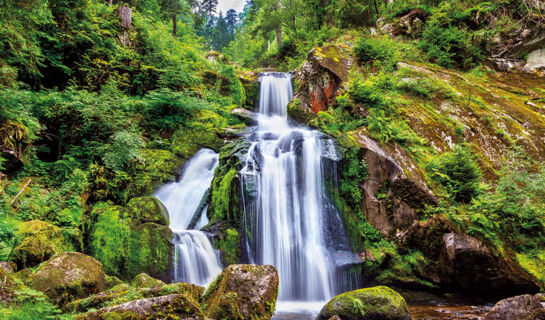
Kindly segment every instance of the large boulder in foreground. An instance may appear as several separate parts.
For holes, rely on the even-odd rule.
[[[80,253],[72,252],[67,252],[59,255],[41,265],[39,269],[28,279],[28,283],[31,288],[44,292],[55,304],[62,305],[70,301],[103,291],[105,288],[105,276],[102,265],[100,262],[89,256]]]
[[[542,305],[543,295],[539,294],[535,295],[522,295],[509,298],[499,301],[484,318],[486,320],[521,320],[525,319],[529,320],[540,319],[537,315],[542,315],[545,310],[544,306]]]
[[[172,294],[172,295],[136,300],[116,306],[102,309],[75,317],[78,320],[101,320],[124,319],[138,320],[157,319],[173,319],[196,320],[205,320],[204,315],[198,303],[194,300],[183,294]]]
[[[342,320],[372,320],[376,319],[385,320],[410,320],[412,319],[405,301],[401,295],[395,291],[385,286],[366,288],[344,293],[335,297],[324,306],[316,320],[327,320],[335,316]]]
[[[210,286],[201,301],[206,317],[214,319],[226,319],[231,320],[240,319],[269,320],[274,313],[279,283],[278,273],[274,267],[269,265],[264,266],[248,265],[231,265],[222,272]]]

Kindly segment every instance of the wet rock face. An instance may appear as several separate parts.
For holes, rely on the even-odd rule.
[[[36,290],[44,292],[53,302],[60,305],[78,298],[83,298],[95,293],[103,291],[105,287],[105,276],[101,263],[93,258],[80,253],[72,252],[67,252],[59,255],[44,264],[27,280],[30,287]]]
[[[344,293],[335,297],[324,306],[316,320],[340,319],[343,320],[379,319],[384,320],[410,320],[411,316],[408,310],[407,304],[401,295],[395,291],[385,286],[366,288]]]
[[[136,300],[113,307],[105,308],[75,317],[79,320],[96,320],[119,319],[143,320],[146,319],[174,319],[197,320],[205,319],[201,309],[196,301],[182,294],[172,294],[172,295]]]
[[[278,293],[279,278],[275,268],[268,265],[264,266],[246,265],[231,265],[224,270],[210,286],[202,298],[201,303],[207,317],[214,319],[270,319],[274,312],[276,300]]]
[[[534,296],[530,295],[522,295],[509,298],[499,301],[485,317],[484,320],[537,320],[541,318],[545,312],[542,302],[544,297],[540,294]]]
[[[308,55],[307,61],[304,64],[301,69],[296,72],[295,77],[299,84],[299,89],[295,92],[293,101],[288,108],[290,115],[297,120],[304,120],[310,118],[315,113],[326,110],[330,106],[335,105],[337,92],[341,87],[343,82],[348,79],[349,72],[352,66],[356,65],[356,59],[352,57],[350,47],[344,44],[338,45],[329,45],[313,49]]]

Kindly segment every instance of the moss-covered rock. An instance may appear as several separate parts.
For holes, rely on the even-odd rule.
[[[274,312],[278,290],[279,281],[277,272],[275,268],[271,266],[239,265],[231,265],[225,269],[210,286],[202,298],[201,303],[207,317],[215,319],[253,319],[257,320],[264,319],[270,319]]]
[[[90,215],[89,221],[95,220],[94,224],[90,224],[90,251],[92,255],[104,264],[105,271],[110,275],[114,275],[126,281],[140,273],[144,272],[156,278],[167,280],[170,276],[170,271],[172,248],[171,240],[174,236],[168,226],[149,222],[143,223],[133,216],[138,215],[143,216],[151,216],[151,213],[135,213],[137,207],[128,208],[100,203],[95,206]],[[131,204],[136,206],[136,203],[145,202],[158,210],[157,214],[162,215],[158,201],[140,198]]]
[[[166,207],[155,197],[141,197],[137,198],[134,198],[129,201],[126,208],[131,216],[136,219],[143,223],[149,222],[156,223],[160,225],[168,226],[170,222],[169,219],[169,214]]]
[[[0,268],[5,270],[6,272],[11,273],[15,273],[17,270],[17,266],[15,263],[11,262],[0,262]]]
[[[52,301],[59,305],[62,305],[75,299],[87,297],[89,295],[103,291],[105,287],[105,277],[101,263],[93,258],[80,253],[72,252],[66,252],[59,255],[41,265],[37,271],[28,279],[29,286],[34,289],[44,292]]]
[[[155,279],[144,273],[142,273],[138,275],[131,281],[131,286],[132,286],[136,288],[146,288],[161,287],[165,285],[165,283],[160,280]]]
[[[36,266],[42,262],[47,260],[53,256],[64,251],[64,237],[61,229],[58,227],[50,223],[38,220],[35,220],[22,223],[17,233],[22,239],[19,245],[14,249],[13,253],[14,259],[19,269]]]
[[[114,307],[105,308],[76,317],[77,320],[137,320],[160,319],[169,319],[204,320],[204,315],[198,303],[194,300],[182,294],[173,294],[171,295],[131,301]]]
[[[170,276],[169,272],[171,263],[172,245],[171,241],[173,237],[172,231],[169,227],[152,223],[146,223],[131,227],[131,233],[129,243],[129,247],[127,263],[127,276],[131,276],[143,272],[147,273],[154,277],[161,279],[168,279]]]
[[[106,290],[113,288],[118,285],[123,284],[123,281],[118,278],[119,277],[113,276],[105,275],[105,289],[108,289]]]
[[[64,309],[73,312],[86,312],[92,309],[99,309],[106,308],[137,300],[163,296],[174,294],[182,294],[197,302],[204,292],[205,288],[191,284],[183,283],[174,284],[159,286],[148,288],[138,288],[132,287],[126,284],[120,284],[109,290],[91,296],[83,299],[76,300],[66,305]]]
[[[401,295],[395,291],[385,286],[366,288],[344,293],[335,297],[325,305],[318,316],[317,320],[326,320],[336,315],[343,320],[371,320],[375,319],[388,320],[410,320],[411,316],[408,310],[407,304]]]

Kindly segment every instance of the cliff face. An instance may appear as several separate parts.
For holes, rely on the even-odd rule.
[[[342,132],[324,124],[325,119],[336,117],[342,108],[346,109],[346,92],[353,96],[350,88],[356,76],[371,81],[381,76],[374,69],[357,62],[347,44],[339,44],[335,50],[333,45],[311,50],[307,60],[296,73],[298,89],[288,111],[292,117],[316,126],[330,134],[349,140],[357,145],[359,159],[367,163],[368,178],[360,185],[362,207],[349,209],[354,212],[361,210],[363,218],[354,218],[348,213],[344,223],[351,224],[367,221],[386,239],[395,245],[401,256],[401,261],[415,252],[422,253],[422,259],[403,268],[395,268],[395,258],[383,259],[379,257],[390,255],[381,246],[370,255],[367,242],[361,231],[356,248],[367,252],[364,259],[379,281],[391,283],[467,291],[535,291],[545,286],[531,266],[540,265],[541,261],[537,258],[530,264],[521,262],[520,253],[513,251],[506,241],[492,241],[487,235],[471,232],[474,221],[467,221],[465,226],[460,226],[459,219],[434,208],[448,206],[458,212],[470,204],[456,204],[445,199],[444,189],[431,178],[428,167],[432,160],[442,154],[455,150],[457,145],[464,145],[470,150],[483,174],[481,180],[493,190],[514,150],[525,153],[537,168],[545,160],[545,78],[538,73],[518,73],[485,71],[468,73],[407,60],[400,62],[390,76],[394,87],[403,89],[396,92],[396,115],[387,121],[405,124],[404,129],[414,142],[407,143],[404,139],[385,139],[372,128],[369,114],[373,111],[357,102],[347,110],[352,119],[360,119],[364,125]]]

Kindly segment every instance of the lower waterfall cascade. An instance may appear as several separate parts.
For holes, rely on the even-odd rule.
[[[209,222],[206,215],[207,207],[203,203],[213,178],[215,169],[218,165],[219,155],[212,150],[202,149],[186,164],[181,179],[177,182],[166,184],[154,194],[167,207],[170,217],[170,227],[175,236],[173,241],[175,249],[173,261],[173,282],[187,282],[207,287],[222,270],[219,254],[214,248],[209,236],[204,232],[198,230]]]

